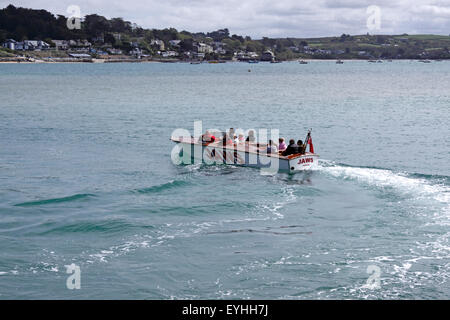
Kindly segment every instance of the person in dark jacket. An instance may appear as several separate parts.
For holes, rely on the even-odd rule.
[[[304,146],[302,140],[298,140],[297,143],[297,144],[299,147],[299,152],[302,153],[303,153],[303,150]]]
[[[246,138],[246,142],[252,142],[252,143],[256,142],[255,132],[252,130],[248,132],[248,137]]]
[[[290,139],[289,144],[287,148],[282,154],[283,156],[287,156],[293,154],[297,154],[301,152],[300,147],[296,144],[294,139]]]

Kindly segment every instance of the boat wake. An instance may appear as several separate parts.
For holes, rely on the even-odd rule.
[[[321,160],[319,171],[338,179],[348,180],[352,180],[369,187],[373,187],[389,191],[393,191],[401,195],[418,200],[430,200],[442,205],[445,213],[450,217],[450,184],[449,186],[450,177],[442,176],[436,176],[420,174],[398,173],[388,169],[349,166],[342,164],[336,164],[330,161],[325,160]]]
[[[396,208],[393,212],[405,211],[415,216],[414,219],[407,218],[405,227],[415,239],[407,246],[403,252],[392,254],[370,257],[366,260],[359,261],[355,260],[352,267],[359,268],[365,268],[369,265],[379,266],[383,273],[382,288],[390,287],[390,290],[369,290],[366,285],[358,285],[337,289],[338,291],[342,289],[341,293],[350,297],[367,298],[385,298],[412,297],[417,295],[421,287],[446,283],[450,277],[450,263],[445,263],[450,257],[450,233],[447,228],[450,224],[450,179],[446,176],[440,176],[399,172],[387,169],[348,166],[344,164],[337,164],[326,160],[321,162],[320,172],[339,181],[355,182],[368,189],[380,191],[383,197],[387,195],[393,199],[392,204]],[[408,222],[413,225],[408,227]]]

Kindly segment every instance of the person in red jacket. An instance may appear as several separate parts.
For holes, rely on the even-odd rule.
[[[211,143],[215,141],[216,139],[214,135],[213,135],[208,131],[206,131],[205,134],[204,134],[200,137],[199,142],[202,141],[200,142],[207,143]]]

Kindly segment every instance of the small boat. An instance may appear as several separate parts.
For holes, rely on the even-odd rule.
[[[371,59],[367,61],[371,63],[376,63],[377,61],[378,60]]]
[[[175,164],[191,164],[196,163],[217,164],[224,164],[265,169],[270,173],[283,172],[293,173],[313,169],[318,166],[319,155],[315,153],[310,143],[309,152],[306,152],[306,144],[304,147],[304,153],[294,154],[286,156],[266,152],[267,144],[242,142],[223,145],[221,141],[209,143],[200,143],[198,138],[190,137],[176,137],[172,136],[170,140],[178,144],[172,151],[172,159]],[[306,141],[311,141],[310,131],[309,130]]]
[[[338,60],[337,59],[336,64],[342,64],[345,63],[341,60]]]
[[[383,61],[381,60],[377,60],[377,63],[383,63]]]
[[[270,61],[270,63],[283,63],[281,61],[277,60],[274,60]]]
[[[426,59],[421,59],[423,60],[419,60],[419,62],[426,63],[431,63],[431,61]]]
[[[191,61],[190,64],[200,64],[203,62],[199,61]]]
[[[248,63],[260,63],[258,62],[260,61],[256,60],[251,59],[253,60],[248,60]]]
[[[299,63],[302,64],[308,64],[308,62],[304,60],[300,60]]]

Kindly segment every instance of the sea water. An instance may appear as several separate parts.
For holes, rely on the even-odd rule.
[[[398,61],[375,64],[364,62],[312,62],[307,65],[293,63],[159,64],[0,64],[0,299],[346,299],[448,299],[450,295],[450,129],[450,61],[422,64],[415,61]],[[193,132],[194,121],[202,121],[203,128],[277,129],[284,138],[303,139],[311,127],[315,150],[321,157],[319,169],[308,173],[264,175],[257,169],[220,165],[174,165],[170,157],[173,145],[168,139],[177,127]],[[71,265],[79,266],[79,290],[68,285]]]

